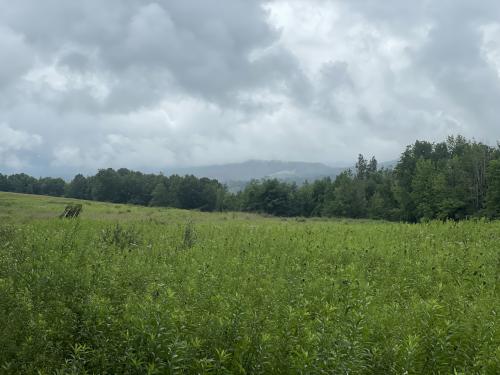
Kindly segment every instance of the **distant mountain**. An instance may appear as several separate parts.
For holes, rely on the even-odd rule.
[[[240,163],[235,163],[195,167],[178,168],[169,170],[168,175],[176,174],[181,175],[193,175],[197,177],[206,177],[217,180],[227,185],[231,191],[237,191],[243,189],[247,183],[253,179],[275,178],[289,182],[295,182],[300,185],[306,181],[312,181],[326,177],[335,177],[348,167],[332,167],[321,163],[297,162],[254,160],[250,160]],[[390,162],[380,163],[380,167],[384,167],[389,169],[393,167],[395,162]]]
[[[321,163],[295,162],[274,161],[250,160],[246,162],[196,167],[181,168],[170,170],[168,174],[177,174],[182,175],[191,174],[200,177],[206,177],[216,179],[228,185],[233,190],[238,190],[246,185],[245,184],[253,179],[274,178],[292,182],[302,183],[306,180],[312,181],[321,178],[329,176],[334,177],[343,171],[346,168],[331,167]]]
[[[399,160],[392,160],[390,161],[380,162],[378,163],[378,167],[379,169],[383,168],[389,170],[390,170],[394,169],[397,164]]]

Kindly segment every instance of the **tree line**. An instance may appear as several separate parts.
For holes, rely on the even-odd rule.
[[[208,211],[223,210],[222,198],[227,192],[227,188],[215,180],[204,178],[197,178],[193,176],[179,176],[175,175],[168,177],[161,174],[147,174],[122,168],[117,170],[110,168],[99,170],[97,174],[88,177],[78,174],[68,183],[59,178],[43,178],[37,179],[22,173],[8,176],[0,174],[0,191],[57,196],[80,199],[106,202],[169,207],[188,209],[197,209]]]
[[[230,193],[225,186],[216,180],[191,176],[146,174],[126,169],[101,169],[96,175],[87,177],[77,174],[69,184],[59,178],[35,178],[24,174],[0,175],[0,191],[47,195],[109,202],[212,211],[242,211],[263,213],[277,216],[332,217],[382,219],[394,221],[416,222],[436,219],[445,220],[458,220],[474,217],[500,218],[500,146],[492,147],[457,135],[439,143],[418,141],[406,148],[393,169],[380,168],[374,156],[369,160],[360,154],[355,168],[344,171],[334,178],[323,178],[300,186],[275,179],[253,180],[239,193]]]

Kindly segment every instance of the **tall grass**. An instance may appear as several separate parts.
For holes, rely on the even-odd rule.
[[[81,374],[149,373],[286,374],[500,374],[500,223],[481,222],[406,224],[261,220],[234,221],[228,220],[165,223],[146,220],[119,223],[86,219],[71,221],[50,219],[0,226],[0,373]]]

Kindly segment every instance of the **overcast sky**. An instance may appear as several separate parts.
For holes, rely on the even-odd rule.
[[[275,1],[241,0],[167,0],[163,1],[129,0],[0,0],[0,172],[24,171],[36,175],[64,175],[80,171],[90,173],[102,167],[125,167],[147,171],[167,171],[170,166],[204,165],[258,159],[317,161],[329,164],[351,164],[357,154],[374,155],[381,161],[396,159],[405,146],[417,139],[440,140],[451,134],[462,134],[494,145],[500,137],[500,3],[495,0],[428,0],[414,1],[390,0],[303,0]]]

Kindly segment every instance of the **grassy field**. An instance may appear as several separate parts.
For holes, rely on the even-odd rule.
[[[80,220],[61,220],[56,217],[71,200],[0,193],[0,373],[79,374],[167,374],[171,373],[268,374],[500,374],[500,222],[433,223],[416,225],[376,222],[266,219],[255,215],[226,213],[213,214],[87,202]]]

